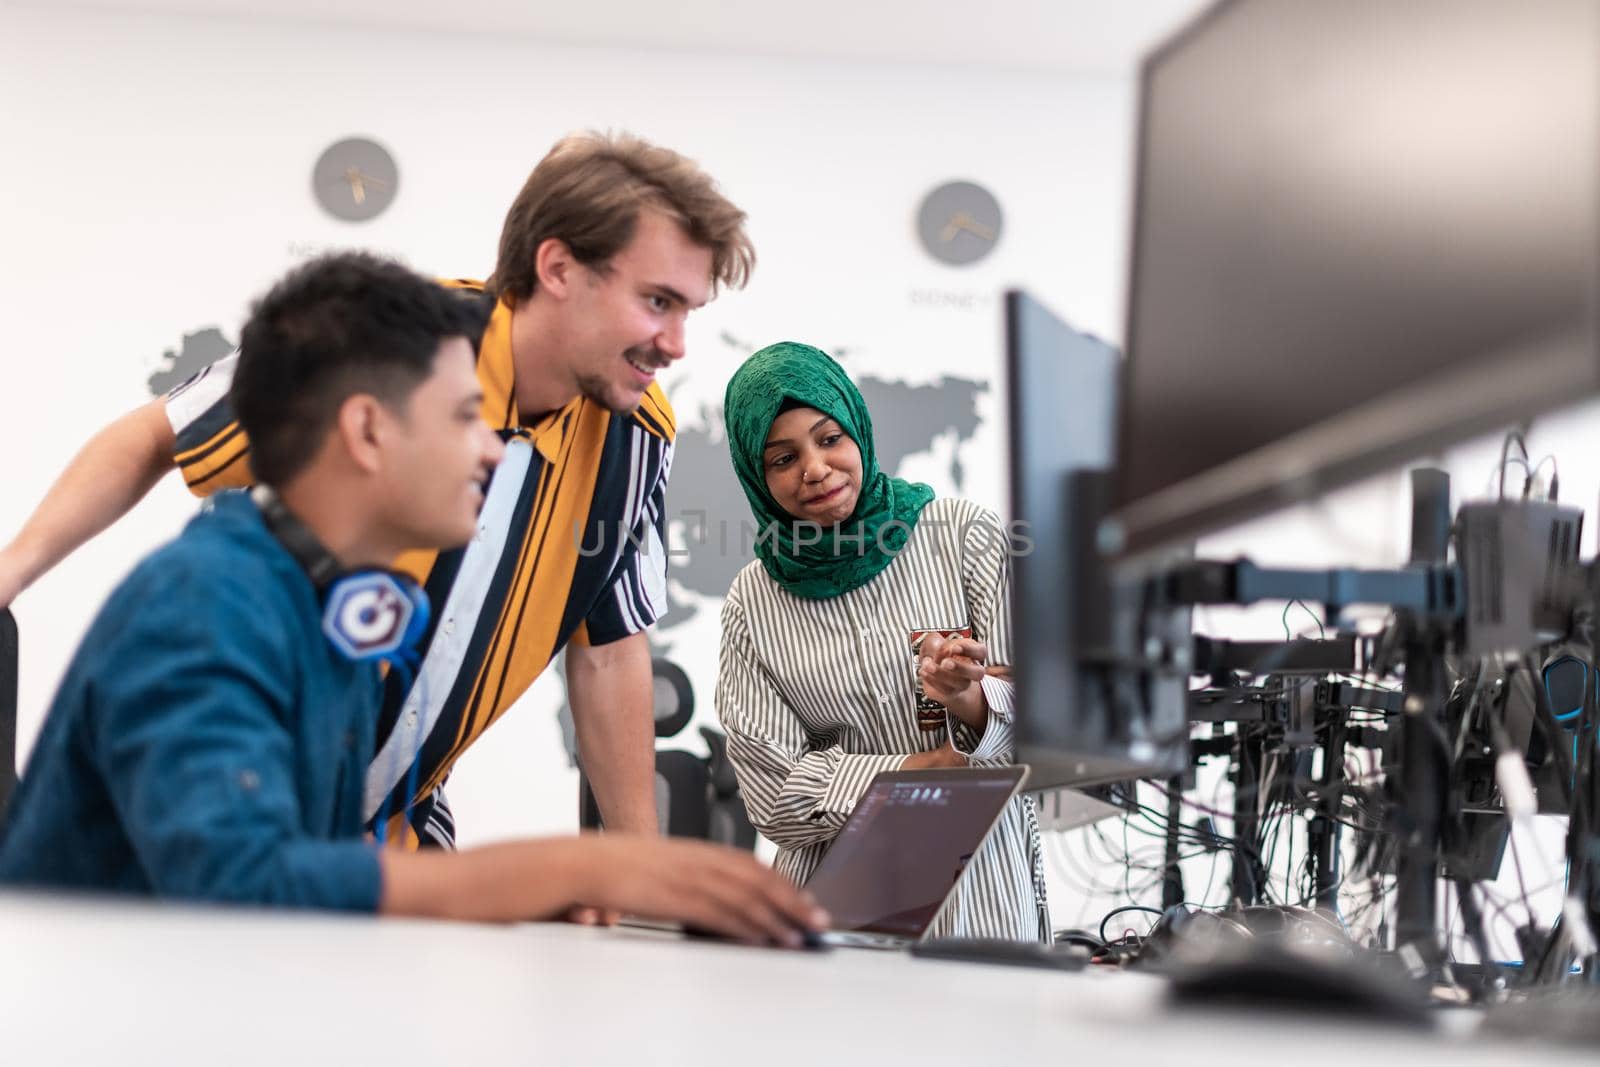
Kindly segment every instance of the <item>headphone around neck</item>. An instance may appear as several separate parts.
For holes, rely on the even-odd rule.
[[[407,575],[384,568],[345,569],[303,522],[293,515],[270,486],[258,485],[250,492],[269,531],[309,576],[323,605],[321,629],[335,649],[348,659],[359,661],[380,660],[411,675],[417,669],[420,643],[430,619],[429,601],[422,587]]]

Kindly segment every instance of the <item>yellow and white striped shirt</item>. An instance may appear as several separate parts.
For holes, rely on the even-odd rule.
[[[409,552],[394,564],[423,584],[433,608],[420,669],[409,689],[391,671],[365,791],[365,818],[411,809],[408,833],[396,822],[387,828],[389,839],[451,845],[455,831],[440,788],[460,754],[521,696],[569,640],[598,646],[643,631],[666,611],[665,493],[675,437],[674,415],[664,394],[652,384],[635,413],[617,416],[583,396],[524,425],[515,406],[509,306],[486,295],[480,282],[442,282],[486,306],[488,324],[477,346],[477,373],[484,392],[483,416],[507,441],[507,451],[489,486],[475,539],[462,550]],[[175,460],[191,490],[199,495],[250,484],[249,442],[234,418],[227,394],[235,360],[230,356],[171,391],[165,406],[177,437]],[[404,796],[413,755],[419,761],[417,798]]]

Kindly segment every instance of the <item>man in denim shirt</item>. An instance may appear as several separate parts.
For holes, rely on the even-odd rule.
[[[498,920],[553,917],[580,905],[684,921],[753,941],[791,943],[825,921],[806,896],[748,856],[713,845],[620,834],[516,842],[457,853],[387,850],[363,835],[362,783],[372,752],[381,689],[376,661],[362,657],[361,634],[416,609],[400,580],[379,573],[402,551],[460,545],[474,535],[484,485],[504,446],[480,417],[482,393],[474,367],[475,305],[385,260],[351,253],[317,260],[297,270],[259,301],[244,329],[232,397],[262,489],[226,495],[134,570],[104,605],[66,673],[0,836],[0,882],[38,887],[123,892],[181,899]],[[395,595],[342,611],[344,582],[387,582]]]

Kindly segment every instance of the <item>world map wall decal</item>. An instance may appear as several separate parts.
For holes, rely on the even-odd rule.
[[[739,570],[753,557],[744,529],[751,521],[747,502],[734,476],[723,438],[720,407],[687,400],[683,386],[694,375],[691,369],[667,388],[678,414],[678,429],[668,501],[668,544],[674,547],[669,564],[668,608],[658,628],[663,638],[698,615],[707,600],[719,604]],[[931,456],[941,440],[953,441],[946,473],[957,494],[965,490],[967,465],[962,454],[983,424],[978,401],[991,389],[988,382],[946,374],[930,382],[912,383],[850,369],[873,417],[880,467],[895,475],[910,458]],[[163,352],[160,365],[147,379],[150,394],[158,397],[235,349],[218,326],[204,326],[183,335],[180,346]],[[757,348],[725,332],[719,341],[744,357]],[[859,349],[844,344],[828,349],[848,367]]]

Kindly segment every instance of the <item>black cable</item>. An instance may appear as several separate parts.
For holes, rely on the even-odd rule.
[[[1122,820],[1122,840],[1124,860],[1124,891],[1130,898],[1132,895],[1131,882],[1132,864],[1132,855],[1128,840],[1130,816],[1125,814]],[[1134,786],[1135,794],[1137,791],[1137,785]]]
[[[1319,629],[1319,639],[1326,639],[1326,631],[1323,622],[1299,597],[1291,600],[1286,604],[1281,617],[1286,639],[1292,640],[1293,636],[1288,623],[1288,613],[1295,605],[1299,605],[1305,611],[1312,616]]]
[[[1252,892],[1270,901],[1270,886],[1265,884],[1269,875],[1260,849],[1242,840],[1238,835],[1226,836],[1214,833],[1211,838],[1238,855],[1243,855],[1248,861],[1243,868],[1250,879]],[[1200,804],[1178,793],[1179,802],[1211,815],[1233,820],[1234,816],[1217,808]],[[1167,788],[1158,782],[1147,782],[1150,786],[1165,795],[1169,795]]]
[[[1336,814],[1322,811],[1318,808],[1318,817],[1324,817],[1337,824],[1361,833],[1388,834],[1393,832],[1380,825],[1365,826],[1341,819]],[[1304,789],[1295,788],[1295,797],[1308,805],[1315,805],[1317,799]],[[1356,794],[1349,792],[1341,792],[1340,800],[1349,799],[1355,802]]]
[[[1263,828],[1261,835],[1261,845],[1266,854],[1265,865],[1265,888],[1270,887],[1276,855],[1282,829],[1283,819],[1281,813],[1274,816],[1270,811],[1263,816],[1263,823],[1270,818],[1272,825],[1271,831],[1272,841],[1270,848],[1266,845],[1266,837],[1267,831]],[[1274,903],[1287,903],[1287,897],[1283,900]]]
[[[1099,935],[1102,943],[1111,944],[1106,933],[1106,927],[1110,920],[1119,914],[1136,911],[1152,914],[1160,917],[1165,913],[1159,909],[1141,905],[1125,905],[1114,909],[1106,914],[1102,919],[1099,928]]]
[[[1291,815],[1286,821],[1288,829],[1288,850],[1286,862],[1286,873],[1285,877],[1286,887],[1291,890],[1294,888],[1294,836],[1295,824]],[[1286,902],[1290,895],[1286,893]]]
[[[1080,929],[1065,929],[1053,932],[1053,941],[1057,944],[1065,944],[1080,945],[1097,952],[1110,948],[1104,940]]]
[[[1510,445],[1513,441],[1517,443],[1522,454],[1520,462],[1531,478],[1531,469],[1529,465],[1529,454],[1523,433],[1519,430],[1513,429],[1508,431],[1503,440],[1499,469],[1499,498],[1504,501],[1505,495],[1505,469],[1512,458],[1509,454]]]
[[[1458,910],[1467,929],[1467,936],[1480,958],[1480,964],[1491,977],[1499,976],[1499,969],[1492,956],[1485,931],[1481,912],[1472,896],[1472,883],[1466,878],[1454,879]]]
[[[1207,831],[1180,822],[1180,840],[1199,846],[1207,852],[1227,850],[1241,853],[1261,863],[1261,854],[1235,836],[1227,836],[1215,831]],[[1140,803],[1139,808],[1141,814],[1154,823],[1157,818],[1165,820],[1165,812]],[[1180,794],[1178,800],[1214,815],[1213,809],[1206,809]],[[1166,832],[1164,824],[1156,823],[1152,833],[1158,833],[1164,837]],[[1153,782],[1148,784],[1160,791],[1167,792],[1163,786]]]
[[[1087,897],[1114,895],[1117,890],[1116,884],[1102,884],[1095,875],[1101,867],[1087,854],[1091,851],[1088,833],[1080,833],[1076,837],[1082,841],[1085,854],[1081,867],[1066,835],[1061,835],[1057,838],[1059,846],[1057,850],[1064,872],[1083,879],[1083,884],[1071,886]]]
[[[1535,712],[1534,718],[1545,735],[1547,744],[1556,763],[1558,781],[1564,802],[1571,808],[1574,802],[1572,791],[1573,778],[1575,769],[1571,752],[1567,751],[1565,733],[1555,719],[1541,671],[1537,667],[1530,655],[1522,659],[1522,664],[1529,672]],[[1509,675],[1506,688],[1509,695],[1510,686]]]

